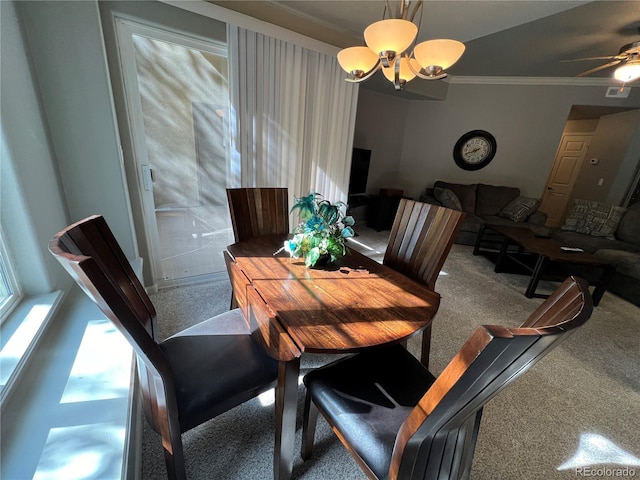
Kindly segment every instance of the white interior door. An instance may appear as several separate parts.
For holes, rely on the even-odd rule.
[[[135,228],[145,228],[149,241],[151,269],[158,287],[201,280],[207,276],[225,271],[222,251],[233,239],[226,198],[227,173],[230,169],[229,99],[227,57],[227,46],[141,25],[118,19],[118,37],[127,101],[127,106],[137,172],[139,176],[138,191],[144,211],[144,225]]]
[[[547,214],[547,226],[558,226],[562,222],[572,190],[589,147],[592,135],[563,135],[560,146],[541,201],[540,210]]]

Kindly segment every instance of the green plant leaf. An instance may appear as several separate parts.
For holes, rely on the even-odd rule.
[[[309,251],[305,257],[305,262],[306,266],[310,267],[315,265],[318,260],[320,256],[320,252],[318,247],[314,247]]]
[[[341,236],[344,238],[353,237],[355,234],[354,230],[350,227],[345,227],[341,232]]]

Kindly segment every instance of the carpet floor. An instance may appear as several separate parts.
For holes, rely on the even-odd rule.
[[[607,292],[586,325],[503,391],[485,407],[471,475],[472,480],[531,480],[568,479],[583,476],[606,478],[640,475],[640,308]],[[526,276],[493,272],[493,265],[487,258],[472,255],[472,246],[454,245],[435,287],[442,296],[440,308],[433,325],[430,367],[435,376],[440,373],[477,326],[483,324],[519,325],[543,300],[525,298]],[[183,434],[187,476],[191,480],[257,480],[273,478],[273,397],[265,396],[248,402],[206,423]],[[161,334],[163,338],[189,325],[225,311],[229,305],[231,290],[228,279],[164,290],[151,297],[157,309]],[[311,480],[344,479],[354,480],[367,478],[321,418],[318,423],[313,457],[304,463],[296,452],[292,479]],[[142,456],[142,479],[167,478],[159,436],[144,424]],[[388,233],[362,228],[351,246],[381,262]],[[324,355],[302,355],[301,373],[337,358]],[[300,386],[298,415],[297,450],[299,452],[303,390]],[[419,350],[419,338],[409,340],[409,348],[415,355]],[[541,288],[550,292],[557,284],[542,281]]]

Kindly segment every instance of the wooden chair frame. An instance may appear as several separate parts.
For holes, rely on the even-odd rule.
[[[431,290],[435,290],[436,281],[464,219],[465,215],[463,212],[403,198],[400,202],[391,230],[388,244],[383,259],[383,264],[425,285]],[[428,368],[431,340],[431,324],[422,333],[422,346],[421,359],[424,365]]]

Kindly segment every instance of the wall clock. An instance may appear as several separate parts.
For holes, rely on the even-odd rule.
[[[481,130],[473,130],[462,135],[455,145],[453,152],[453,156],[456,163],[460,168],[467,170],[478,170],[488,165],[495,155],[497,146],[495,138],[488,132]]]

